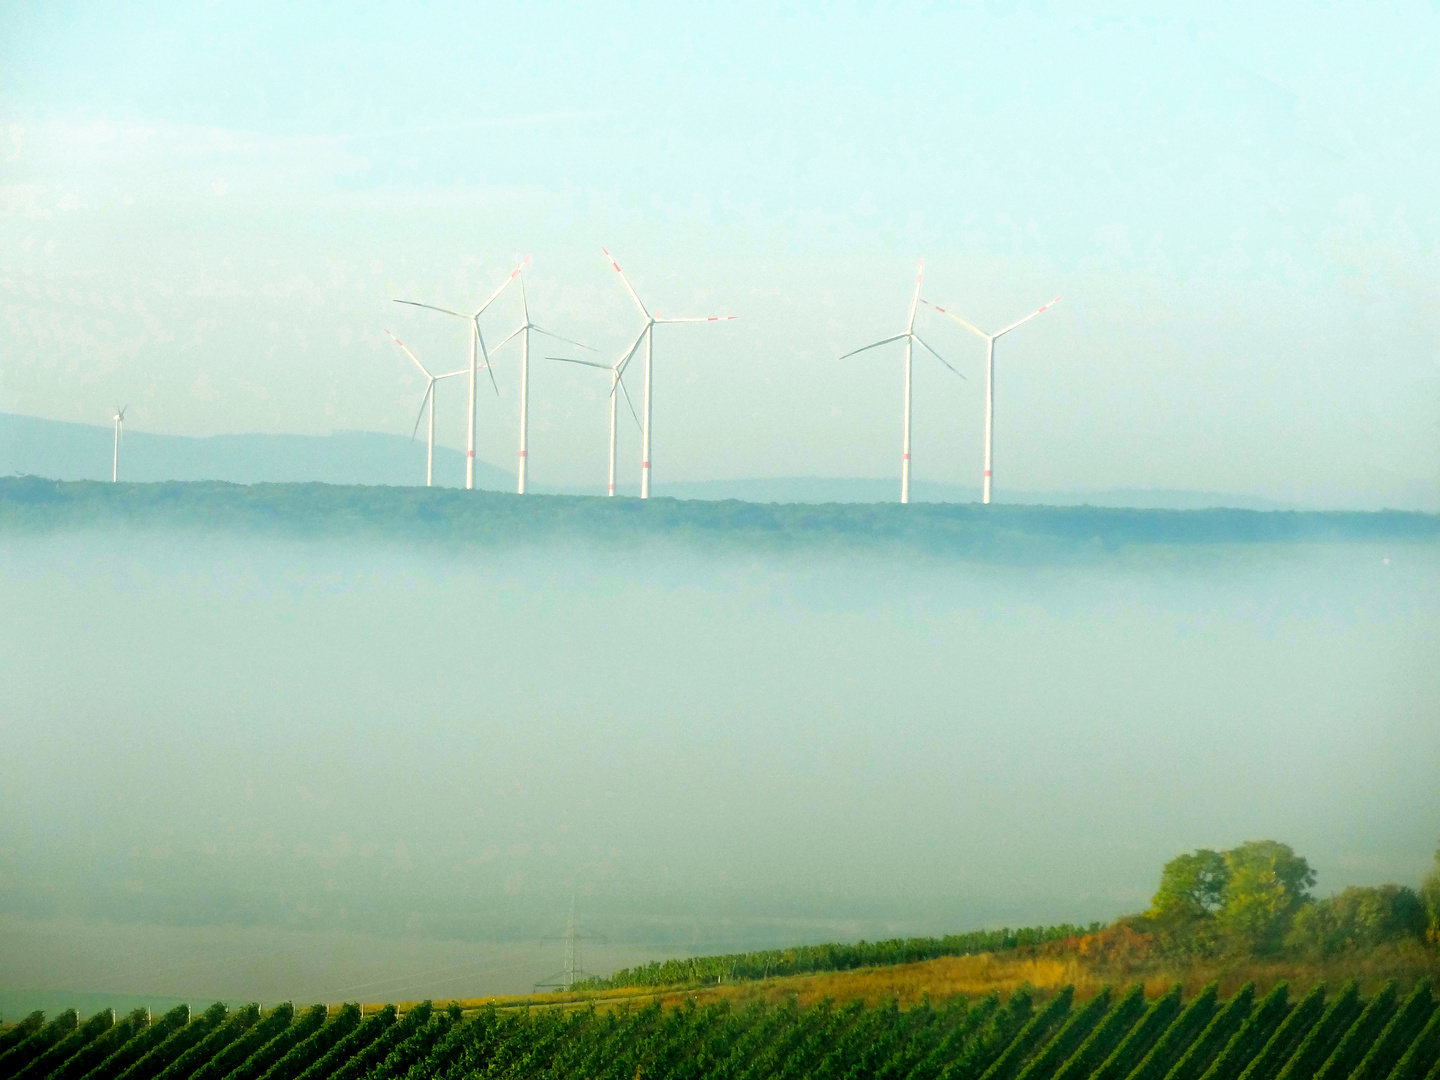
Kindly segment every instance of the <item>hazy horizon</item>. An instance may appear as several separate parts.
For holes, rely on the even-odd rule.
[[[1284,504],[1367,506],[1440,499],[1440,391],[1434,299],[1440,219],[1427,199],[1436,151],[1417,136],[1440,111],[1433,52],[1440,16],[1429,8],[1215,6],[1173,17],[1111,3],[1058,11],[983,9],[485,9],[422,3],[340,20],[281,5],[78,8],[68,4],[12,5],[0,43],[0,409],[100,424],[127,402],[135,431],[410,431],[425,383],[383,332],[392,329],[438,372],[465,363],[463,324],[391,301],[399,297],[470,309],[530,253],[529,293],[536,322],[614,359],[639,329],[639,316],[599,249],[609,247],[649,306],[668,315],[738,314],[737,322],[656,331],[655,480],[897,473],[900,459],[901,346],[837,360],[839,355],[902,330],[918,258],[926,258],[926,297],[996,329],[1063,293],[1064,300],[997,346],[996,481],[1002,490],[1161,488],[1243,492]],[[926,308],[918,328],[968,382],[923,353],[915,361],[915,469],[936,482],[978,484],[982,468],[984,343]],[[537,338],[531,392],[532,479],[564,488],[605,482],[606,374],[542,360],[574,347]],[[497,353],[498,397],[481,381],[479,454],[509,469],[516,460],[517,354]],[[463,378],[439,388],[439,442],[463,447]],[[519,320],[518,296],[506,294],[484,323],[493,343]],[[638,476],[638,438],[622,407],[621,475]]]

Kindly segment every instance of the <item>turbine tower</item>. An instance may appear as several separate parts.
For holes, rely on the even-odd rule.
[[[611,386],[609,398],[608,496],[614,497],[616,480],[617,408],[617,387],[624,396],[631,414],[643,434],[643,429],[620,373],[620,369],[638,345],[639,337],[614,365],[608,365],[597,362],[565,357],[547,357],[548,360],[577,364],[611,372]]]
[[[842,355],[840,360],[874,348],[903,340],[905,344],[904,383],[902,435],[901,504],[909,503],[911,459],[911,418],[913,345],[917,343],[934,355],[944,366],[963,379],[963,375],[914,332],[914,327],[923,273],[923,258],[918,266],[906,330],[902,333],[862,347]]]
[[[591,347],[553,333],[533,323],[528,310],[528,299],[522,274],[520,284],[524,322],[496,346],[497,351],[512,338],[521,335],[520,406],[519,439],[518,494],[526,494],[528,451],[528,366],[531,330],[590,351],[595,351]]]
[[[603,252],[619,276],[644,318],[645,324],[635,344],[616,368],[616,381],[643,338],[645,346],[642,435],[641,498],[648,499],[650,487],[652,419],[652,406],[653,330],[656,325],[689,322],[713,322],[734,320],[737,316],[722,316],[675,318],[664,318],[647,310],[612,255],[602,247]],[[614,427],[612,406],[612,440]]]
[[[427,402],[429,407],[427,447],[426,486],[433,486],[433,464],[435,429],[435,386],[438,381],[465,374],[465,368],[455,371],[435,376],[422,364],[411,350],[387,328],[386,332],[391,338],[410,359],[428,380],[427,388],[421,403],[412,435],[412,442],[421,419],[425,414]]]
[[[120,430],[125,424],[125,411],[130,405],[120,405],[115,408],[115,456],[110,465],[110,483],[115,484],[120,483]]]
[[[493,387],[498,397],[498,386],[495,382],[479,325],[479,317],[522,271],[529,260],[528,255],[521,263],[484,303],[468,315],[461,312],[415,301],[399,300],[395,302],[436,311],[471,322],[468,407],[466,473],[466,490],[473,489],[476,442],[476,394],[478,369],[477,346],[480,354],[485,357],[485,367],[490,376]]]
[[[961,324],[986,341],[987,365],[983,486],[982,502],[988,505],[991,501],[993,466],[992,462],[994,399],[994,347],[996,340],[1058,303],[1062,297],[1058,297],[1028,315],[994,334],[987,334],[952,311],[926,301],[927,306]]]

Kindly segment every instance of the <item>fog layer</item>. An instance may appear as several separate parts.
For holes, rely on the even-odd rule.
[[[153,926],[285,928],[287,933],[526,944],[559,929],[573,897],[584,922],[636,956],[1111,916],[1143,907],[1165,858],[1181,850],[1266,836],[1289,841],[1320,870],[1320,888],[1418,876],[1440,832],[1440,549],[1433,545],[1204,548],[1142,559],[1122,553],[1079,569],[968,564],[906,557],[740,558],[657,551],[438,552],[421,548],[97,533],[8,541],[1,550],[0,907],[11,929],[65,919]],[[524,975],[477,972],[464,992],[522,988],[547,961],[538,953]]]

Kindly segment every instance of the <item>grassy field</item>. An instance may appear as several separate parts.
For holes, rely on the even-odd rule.
[[[1087,1000],[1106,985],[1143,984],[1147,997],[1156,998],[1178,983],[1188,997],[1213,981],[1224,997],[1250,982],[1263,994],[1284,981],[1298,995],[1323,982],[1335,988],[1353,979],[1367,996],[1392,981],[1406,993],[1427,978],[1440,985],[1440,951],[1414,943],[1377,950],[1364,956],[1346,955],[1318,961],[1252,957],[1227,961],[1204,960],[1187,963],[1159,960],[1125,963],[1096,962],[1077,955],[1039,955],[1036,949],[934,959],[923,962],[773,978],[711,986],[648,987],[466,999],[458,1002],[466,1011],[492,1005],[502,1008],[594,1005],[600,1008],[635,1006],[657,1001],[669,1006],[692,1000],[703,1004],[726,1000],[742,1007],[756,1001],[773,1005],[792,1000],[805,1007],[826,999],[841,1001],[860,999],[870,1006],[897,1000],[902,1008],[928,1000],[938,1004],[957,996],[979,997],[994,991],[1005,996],[1026,985],[1043,997],[1073,985],[1076,1000]]]

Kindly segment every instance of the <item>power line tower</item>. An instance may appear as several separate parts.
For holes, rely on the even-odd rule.
[[[570,990],[577,982],[597,977],[583,969],[580,956],[581,942],[585,940],[605,941],[605,936],[581,929],[576,914],[575,900],[572,895],[570,911],[566,920],[564,933],[560,935],[547,935],[542,941],[564,940],[564,966],[561,972],[533,985],[535,990],[548,989]]]

